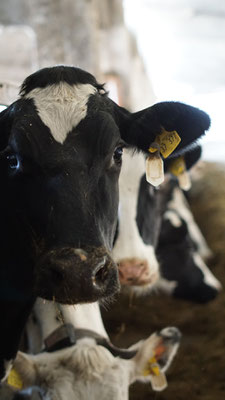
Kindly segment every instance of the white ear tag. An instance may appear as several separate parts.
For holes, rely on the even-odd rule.
[[[155,391],[161,391],[165,389],[168,385],[166,377],[164,373],[160,371],[160,374],[158,375],[151,375],[149,376],[152,388]]]
[[[184,159],[185,158],[181,156],[172,161],[169,169],[171,173],[177,177],[179,184],[179,185],[181,189],[186,191],[190,189],[191,187],[191,182],[190,177],[186,169],[186,164]]]
[[[146,160],[146,180],[151,184],[154,186],[159,186],[164,180],[164,170],[163,161],[158,150],[151,154],[150,153]]]
[[[187,191],[191,188],[191,181],[189,173],[186,171],[184,171],[184,172],[179,175],[178,174],[177,180],[178,178],[179,185],[182,190]]]
[[[147,364],[142,374],[144,375],[142,376],[148,376],[149,379],[153,390],[156,391],[160,391],[164,390],[167,386],[167,380],[165,375],[161,370],[157,362],[155,357],[152,357],[152,358],[148,360]]]

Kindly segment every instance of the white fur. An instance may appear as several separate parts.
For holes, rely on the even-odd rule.
[[[181,190],[178,188],[174,188],[172,200],[168,203],[168,207],[170,210],[174,209],[187,224],[187,227],[192,240],[197,244],[198,251],[202,258],[209,258],[212,254],[212,253],[207,244],[200,230],[195,221],[185,197]]]
[[[142,378],[144,369],[148,360],[153,357],[155,348],[161,343],[162,337],[167,349],[165,364],[163,370],[168,368],[178,348],[178,342],[173,344],[173,335],[177,333],[177,328],[165,328],[160,334],[154,333],[146,340],[138,343],[136,347],[138,351],[136,355],[130,360],[126,360],[115,357],[105,348],[96,344],[93,339],[87,338],[78,340],[76,345],[53,353],[41,353],[35,356],[29,356],[19,352],[15,363],[15,367],[22,379],[25,386],[35,385],[38,383],[43,389],[47,391],[47,396],[55,400],[85,400],[89,399],[94,400],[128,400],[129,392],[128,393],[129,385],[136,380]],[[150,382],[150,376],[144,378],[144,382]]]
[[[172,225],[172,226],[177,228],[181,226],[182,224],[181,220],[178,216],[177,213],[171,210],[167,210],[169,211],[166,211],[163,217],[164,219],[168,219]]]
[[[177,282],[175,281],[170,281],[164,278],[160,277],[158,281],[156,282],[155,289],[156,289],[160,290],[169,295],[171,295],[174,291],[177,286]]]
[[[58,308],[58,303],[55,303],[51,301],[47,301],[40,298],[38,298],[34,306],[34,312],[37,319],[38,320],[42,335],[42,340],[47,339],[45,338],[49,335],[56,329],[62,325],[62,322],[60,312]]]
[[[44,124],[49,128],[52,135],[57,142],[62,143],[66,140],[68,133],[79,124],[81,120],[85,118],[87,114],[87,104],[89,97],[97,91],[95,87],[89,84],[84,84],[70,85],[64,81],[57,84],[50,85],[44,88],[36,88],[24,96],[26,98],[33,99],[39,115]]]
[[[221,284],[215,277],[208,268],[201,257],[196,251],[193,255],[194,260],[196,267],[198,267],[202,272],[204,276],[204,282],[210,286],[211,286],[217,289],[217,290],[221,290],[222,286]]]
[[[85,304],[80,305],[68,306],[59,305],[65,323],[71,323],[77,328],[90,329],[101,335],[106,338],[108,338],[108,336],[102,321],[99,305],[96,301],[95,303]]]
[[[83,329],[90,329],[101,335],[106,338],[109,338],[103,324],[102,320],[99,306],[97,302],[88,304],[76,305],[69,306],[67,305],[62,305],[48,301],[44,301],[39,298],[36,302],[34,308],[35,315],[39,322],[39,326],[41,327],[42,337],[43,340],[56,329],[64,323],[69,323],[73,325],[76,329],[82,328]]]
[[[123,164],[119,181],[120,198],[119,229],[118,237],[112,252],[114,258],[117,262],[126,258],[137,258],[147,260],[149,265],[149,275],[153,277],[158,275],[159,266],[155,254],[153,246],[144,243],[139,233],[136,221],[138,195],[140,180],[145,170],[145,160],[143,154],[136,154],[132,156],[128,150],[124,150]]]

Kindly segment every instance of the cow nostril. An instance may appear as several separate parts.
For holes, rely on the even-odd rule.
[[[106,262],[106,257],[104,257],[102,261],[97,265],[93,273],[92,277],[93,285],[95,286],[99,286],[104,285],[106,278],[107,280],[108,272],[108,268]]]

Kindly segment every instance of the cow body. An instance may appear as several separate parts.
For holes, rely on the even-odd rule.
[[[133,114],[117,105],[108,98],[104,89],[91,74],[74,67],[58,66],[41,70],[33,74],[25,80],[22,86],[19,99],[0,114],[0,168],[2,193],[0,203],[2,213],[1,226],[0,309],[2,317],[2,338],[0,349],[0,377],[5,376],[5,367],[15,355],[23,327],[36,297],[40,296],[68,304],[98,300],[111,296],[119,289],[117,268],[110,254],[113,242],[117,221],[119,192],[118,181],[122,159],[122,151],[124,144],[147,153],[150,145],[161,132],[178,130],[181,140],[174,153],[183,151],[209,128],[209,118],[204,112],[180,103],[160,103]]]

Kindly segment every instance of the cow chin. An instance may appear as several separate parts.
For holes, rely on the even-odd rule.
[[[35,268],[35,289],[36,295],[47,300],[54,300],[63,304],[74,304],[88,302],[92,302],[103,299],[110,298],[117,293],[120,287],[118,275],[117,267],[105,248],[102,247],[85,249],[64,247],[59,249],[54,249],[41,256]]]

